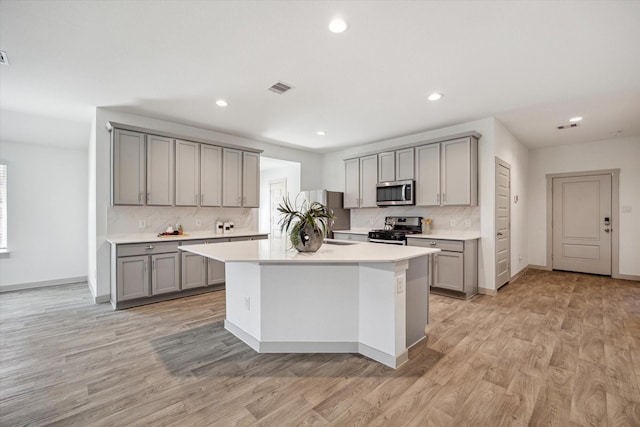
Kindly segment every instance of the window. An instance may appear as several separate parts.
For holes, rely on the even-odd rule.
[[[0,250],[7,250],[7,164],[0,164]]]

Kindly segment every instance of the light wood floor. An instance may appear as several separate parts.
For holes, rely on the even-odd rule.
[[[640,283],[577,274],[531,271],[493,296],[479,296],[467,302],[433,295],[429,337],[410,351],[410,361],[395,371],[361,356],[346,354],[258,354],[223,329],[224,292],[209,294],[115,312],[107,305],[93,305],[86,285],[70,285],[0,294],[0,425],[219,426],[236,425],[499,426],[503,425],[610,426],[640,426]]]

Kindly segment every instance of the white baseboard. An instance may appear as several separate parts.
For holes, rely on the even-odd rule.
[[[528,264],[527,268],[529,268],[537,270],[552,271],[552,268],[549,267],[545,265],[542,265]]]
[[[87,278],[88,277],[84,276],[77,277],[35,282],[17,284],[2,286],[0,286],[0,293],[14,291],[54,286],[70,284],[87,282]]]
[[[110,302],[110,294],[108,294],[106,295],[94,296],[94,303],[97,304],[106,303]]]
[[[614,277],[612,276],[613,278],[620,279],[635,281],[640,281],[640,276],[636,275],[618,274]]]
[[[483,295],[487,295],[494,296],[497,294],[497,290],[493,289],[487,288],[478,287],[478,293]]]

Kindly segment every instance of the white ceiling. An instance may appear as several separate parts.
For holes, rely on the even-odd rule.
[[[81,146],[87,143],[93,109],[100,106],[323,152],[492,116],[499,118],[523,143],[533,147],[607,139],[613,131],[621,130],[623,136],[640,134],[640,1],[185,1],[58,1],[0,0],[0,49],[8,53],[10,66],[0,66],[0,139],[9,141]],[[330,18],[342,15],[351,27],[341,35],[326,30]],[[561,131],[554,129],[576,114],[585,117],[579,128]],[[266,90],[279,80],[296,87],[282,96]],[[431,91],[442,91],[446,96],[435,104],[425,99]],[[217,98],[227,99],[229,106],[221,109],[213,103]],[[316,136],[317,130],[327,130],[327,136]]]

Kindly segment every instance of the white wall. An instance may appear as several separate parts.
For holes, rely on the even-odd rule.
[[[511,184],[510,216],[511,220],[511,275],[513,276],[529,265],[528,256],[528,174],[529,150],[514,137],[502,123],[496,120],[494,124],[495,156],[510,164]],[[491,218],[495,217],[495,207]],[[517,194],[518,202],[513,201]]]
[[[627,206],[632,207],[632,213],[620,213],[620,223],[617,229],[620,241],[619,274],[640,276],[640,136],[631,137],[610,139],[589,143],[551,147],[531,150],[529,156],[529,214],[528,223],[529,245],[529,263],[535,265],[546,265],[546,174],[614,169],[620,169],[620,207]]]
[[[270,233],[270,181],[281,179],[286,179],[287,192],[291,201],[295,201],[296,197],[300,192],[300,180],[301,172],[299,163],[287,162],[288,164],[285,166],[261,171],[260,192],[260,208],[259,231],[263,233]]]
[[[368,144],[330,153],[324,154],[324,187],[329,190],[338,191],[344,191],[344,159],[383,151],[405,145],[418,145],[422,142],[463,132],[476,131],[482,134],[479,144],[479,159],[478,163],[479,185],[480,227],[481,238],[479,245],[479,284],[481,288],[495,289],[495,266],[493,209],[494,211],[494,167],[495,157],[494,126],[495,120],[490,118],[479,120],[439,129]],[[378,215],[367,213],[366,215],[375,217]],[[356,223],[360,223],[362,219],[358,217]],[[352,224],[354,215],[352,212]]]
[[[89,256],[93,258],[89,264],[95,263],[95,277],[90,277],[92,291],[97,300],[104,300],[110,295],[110,246],[105,240],[116,222],[108,220],[113,216],[113,209],[110,205],[110,134],[106,128],[106,123],[110,121],[182,135],[186,138],[191,137],[200,138],[243,147],[263,150],[262,156],[297,162],[301,163],[301,185],[307,188],[321,188],[322,175],[318,165],[322,165],[322,155],[214,131],[116,111],[105,108],[96,108],[95,128],[96,134],[95,141],[91,141],[90,154],[95,148],[95,159],[91,159],[94,165],[90,169],[95,175],[95,225],[95,243],[91,245]],[[155,214],[146,208],[140,208],[151,215]],[[257,229],[257,217],[254,225]],[[123,232],[120,227],[117,232]]]
[[[0,256],[0,287],[8,288],[86,280],[87,272],[87,207],[88,203],[87,164],[88,154],[86,150],[4,142],[0,142],[0,159],[8,164],[8,246],[11,253]]]

